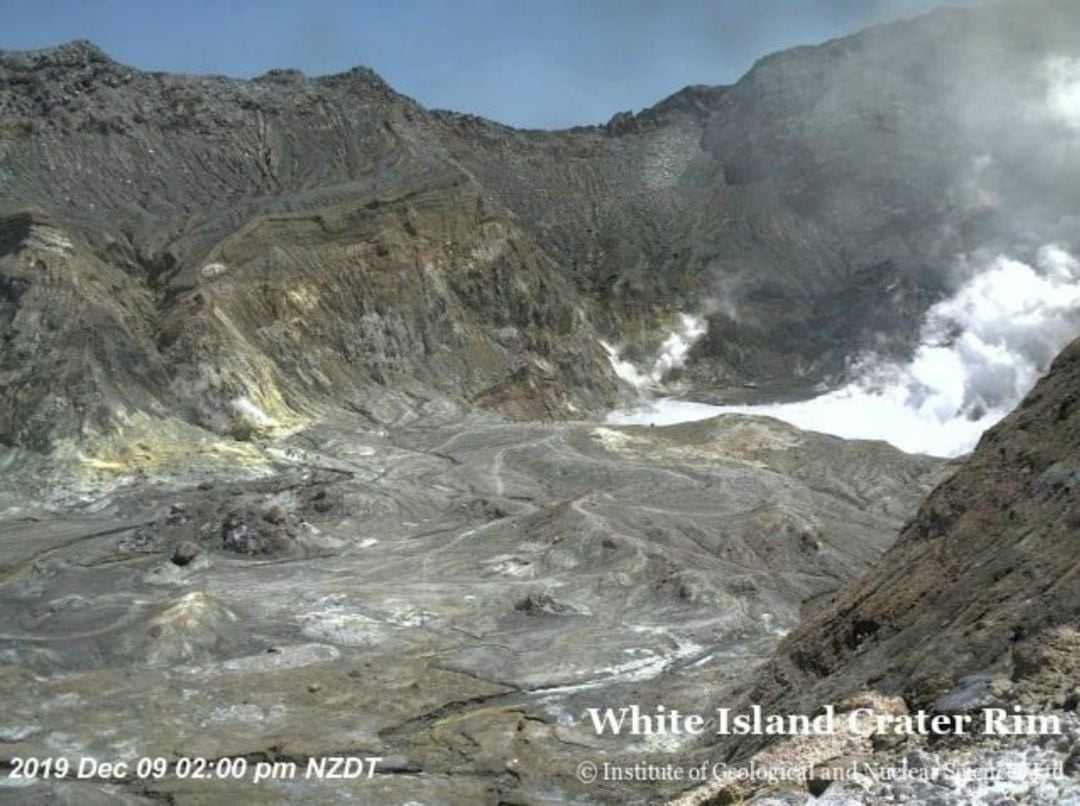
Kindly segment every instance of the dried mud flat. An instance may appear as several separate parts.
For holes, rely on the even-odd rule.
[[[575,775],[582,759],[622,762],[707,758],[708,748],[598,736],[583,716],[585,708],[660,703],[698,713],[718,706],[799,620],[800,603],[833,590],[875,561],[930,487],[950,471],[942,461],[903,454],[882,443],[852,442],[800,431],[772,419],[733,416],[663,428],[575,424],[526,424],[444,410],[415,425],[372,433],[342,418],[275,442],[236,443],[247,464],[188,469],[181,478],[160,470],[88,481],[61,507],[56,491],[21,489],[11,463],[8,477],[22,497],[0,520],[0,672],[5,698],[0,734],[2,758],[61,756],[116,761],[143,757],[305,761],[333,754],[383,757],[373,780],[236,782],[209,780],[5,782],[0,800],[19,803],[212,802],[651,802],[680,788],[583,785]]]

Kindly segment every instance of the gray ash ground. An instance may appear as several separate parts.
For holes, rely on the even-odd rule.
[[[800,431],[777,421],[735,416],[665,428],[516,423],[474,414],[372,434],[343,419],[275,442],[244,443],[265,465],[152,473],[78,485],[81,507],[33,507],[33,491],[0,524],[0,670],[7,699],[0,725],[1,756],[91,756],[104,761],[150,756],[300,760],[343,753],[385,757],[374,781],[241,783],[212,780],[3,782],[0,798],[8,802],[356,802],[650,802],[679,790],[668,785],[583,785],[575,775],[582,759],[681,761],[708,748],[595,735],[583,709],[637,703],[709,712],[798,620],[801,603],[831,591],[873,563],[919,500],[949,468],[939,460],[905,455],[882,443],[855,443]]]

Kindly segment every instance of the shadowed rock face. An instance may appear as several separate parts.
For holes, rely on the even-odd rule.
[[[766,765],[845,764],[855,757],[876,766],[897,767],[903,759],[940,766],[993,767],[1022,756],[1030,763],[1063,763],[1080,741],[1076,686],[1080,665],[1080,585],[1075,544],[1080,515],[1076,494],[1080,478],[1080,339],[1061,352],[1046,375],[1013,413],[984,435],[972,456],[927,497],[896,541],[866,574],[816,603],[736,697],[736,711],[759,703],[767,714],[818,713],[825,703],[844,711],[868,707],[880,714],[923,710],[929,714],[968,715],[974,725],[959,735],[906,736],[871,727],[860,734],[773,741],[763,737],[720,738],[724,753]],[[874,802],[935,797],[955,783],[947,777],[937,784],[860,782],[838,784],[829,791]],[[1059,732],[1040,737],[1030,727],[1027,734],[984,735],[985,707],[1055,719]],[[752,797],[762,784],[724,786],[716,782],[687,794],[679,803],[685,805]],[[1075,778],[1036,789],[1036,778],[1016,785],[1014,793],[1027,793],[1033,802],[1050,803],[1076,796]],[[789,785],[791,802],[805,802],[809,796],[803,786]],[[949,794],[952,798],[975,797],[971,787]]]
[[[919,705],[927,705],[954,685],[959,677],[989,670],[1008,672],[1018,681],[1036,671],[1032,659],[1058,626],[1073,624],[1080,613],[1080,583],[1077,579],[1076,531],[1080,518],[1076,494],[1080,480],[1080,342],[1074,342],[1057,358],[1049,372],[1013,413],[985,434],[967,463],[929,496],[876,567],[815,612],[784,641],[759,693],[808,702],[869,684],[887,692],[902,692]],[[1060,682],[1063,690],[1074,683],[1065,667]]]
[[[637,115],[619,115],[608,124],[556,132],[518,131],[475,117],[425,110],[364,69],[313,79],[279,70],[250,81],[145,73],[120,65],[88,43],[0,57],[0,202],[14,214],[3,229],[0,435],[7,444],[38,448],[115,427],[134,411],[228,431],[237,399],[247,399],[277,423],[349,401],[383,423],[417,410],[416,396],[477,403],[521,417],[563,417],[611,405],[618,390],[597,339],[601,336],[643,356],[666,334],[674,311],[692,309],[709,316],[709,332],[693,352],[686,380],[703,387],[753,380],[790,386],[837,379],[847,358],[866,348],[901,352],[916,333],[923,310],[949,288],[956,256],[974,249],[1023,249],[1060,234],[1078,200],[1057,123],[1026,109],[1014,115],[1013,98],[1043,98],[1047,57],[1075,55],[1080,12],[1071,4],[1043,2],[1037,14],[1019,5],[948,11],[763,59],[733,87],[691,86]],[[109,388],[122,376],[126,398]],[[76,341],[86,360],[70,360]]]

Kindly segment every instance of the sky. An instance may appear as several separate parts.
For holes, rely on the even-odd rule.
[[[732,84],[761,56],[798,44],[814,44],[879,22],[923,13],[943,3],[938,0],[499,0],[169,0],[0,0],[0,49],[30,49],[89,38],[116,60],[141,69],[251,77],[273,68],[297,68],[310,75],[338,72],[360,65],[372,68],[397,90],[428,106],[477,114],[519,127],[552,128],[604,122],[617,111],[643,109],[688,84]]]

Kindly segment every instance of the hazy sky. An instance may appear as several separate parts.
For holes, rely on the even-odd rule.
[[[312,75],[341,71],[358,64],[373,68],[395,88],[429,106],[481,114],[513,125],[546,128],[606,121],[615,111],[643,108],[690,83],[732,83],[761,55],[798,44],[816,43],[880,21],[918,14],[943,4],[943,0],[442,0],[189,0],[180,3],[145,0],[0,0],[0,49],[25,49],[51,45],[77,38],[91,39],[117,60],[144,69],[252,77],[274,67],[294,67]]]

